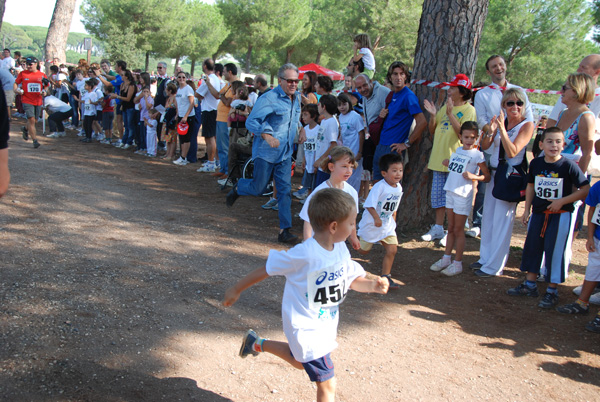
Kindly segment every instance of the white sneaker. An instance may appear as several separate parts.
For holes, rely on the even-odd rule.
[[[59,133],[53,133],[49,135],[48,134],[47,138],[56,138],[60,137]]]
[[[180,157],[172,163],[180,166],[184,166],[188,163],[186,159],[184,159],[181,157]]]
[[[451,262],[445,263],[444,264],[443,259],[441,259],[437,261],[432,265],[431,264],[430,270],[435,271],[433,272],[438,272],[450,266],[451,264]]]
[[[478,237],[480,234],[480,228],[475,226],[474,227],[467,231],[466,232],[465,234],[467,237],[474,238]]]
[[[444,237],[440,240],[439,244],[441,245],[439,246],[446,247],[447,235],[447,231],[445,231]]]
[[[132,145],[128,144],[124,144],[121,148],[125,150],[126,150],[132,147]]]
[[[441,271],[441,273],[447,276],[453,276],[462,273],[462,264],[457,264],[456,262],[452,262],[448,267]]]
[[[600,292],[598,292],[590,296],[589,301],[589,303],[597,305],[600,305]]]
[[[198,169],[197,168],[197,172],[207,172],[211,173],[216,171],[216,166],[213,161],[213,163],[208,162],[210,163],[207,163],[203,166]]]
[[[437,227],[434,224],[427,233],[421,237],[423,241],[432,241],[437,239],[441,239],[445,236],[445,231],[441,228]]]
[[[232,187],[233,185],[232,181],[227,178],[225,178],[217,180],[217,183],[221,186],[227,185],[227,187]]]

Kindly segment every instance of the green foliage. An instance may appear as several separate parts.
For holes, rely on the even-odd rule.
[[[485,24],[477,67],[476,80],[489,81],[485,68],[485,61],[491,54],[499,54],[506,57],[509,81],[526,87],[540,89],[559,89],[568,74],[575,71],[581,59],[588,54],[598,52],[598,46],[585,39],[593,25],[589,4],[586,0],[491,0],[487,19]]]
[[[18,49],[28,48],[32,45],[33,41],[21,27],[15,26],[6,22],[3,22],[0,32],[0,37],[2,41],[2,47],[5,48],[20,48]]]

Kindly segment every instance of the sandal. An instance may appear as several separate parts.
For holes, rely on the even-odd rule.
[[[393,281],[391,277],[391,275],[387,274],[389,275],[381,275],[382,278],[386,278],[388,280],[389,284],[389,289],[398,289],[400,286]]]

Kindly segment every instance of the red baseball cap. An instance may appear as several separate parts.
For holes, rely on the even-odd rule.
[[[472,84],[469,78],[464,74],[457,74],[453,79],[451,82],[444,82],[443,84],[447,86],[451,86],[455,87],[460,86],[470,89],[472,88]]]
[[[179,135],[183,135],[187,134],[189,127],[190,126],[186,123],[180,122],[177,127],[177,131]]]

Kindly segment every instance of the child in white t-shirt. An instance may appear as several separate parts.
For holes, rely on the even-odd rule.
[[[96,104],[103,98],[99,98],[97,92],[92,90],[97,82],[95,78],[91,78],[85,81],[83,95],[79,98],[74,95],[74,99],[81,103],[83,107],[83,115],[84,117],[83,126],[85,134],[85,138],[81,139],[82,142],[92,142],[93,123],[96,119]]]
[[[332,149],[321,166],[325,170],[330,173],[330,177],[325,181],[315,188],[313,192],[307,197],[299,216],[304,220],[303,235],[304,240],[309,239],[313,234],[312,226],[309,218],[308,207],[312,196],[322,189],[331,188],[337,188],[351,195],[355,202],[356,211],[358,214],[359,206],[358,194],[354,188],[347,183],[348,178],[352,175],[352,171],[356,166],[354,155],[350,149],[346,147],[338,147]],[[350,240],[353,248],[358,249],[360,245],[355,229],[350,236]]]
[[[145,117],[143,118],[146,129],[146,141],[147,151],[146,156],[151,157],[156,157],[157,149],[157,144],[158,140],[157,135],[157,126],[158,124],[157,119],[160,113],[154,108],[148,110],[149,118]]]
[[[364,255],[369,253],[374,243],[381,243],[385,251],[382,267],[381,276],[389,281],[389,287],[394,289],[400,287],[391,279],[391,270],[397,250],[398,242],[396,234],[396,213],[403,194],[402,186],[400,185],[403,175],[403,164],[401,155],[395,153],[383,155],[378,162],[383,178],[373,186],[364,204],[364,209],[361,221],[359,223],[358,235],[360,236],[360,246],[359,253]]]
[[[353,60],[355,63],[362,59],[364,65],[364,69],[363,73],[372,79],[374,75],[375,71],[375,59],[371,49],[372,48],[370,38],[368,34],[359,34],[354,37],[354,56]]]
[[[462,124],[460,134],[463,146],[458,148],[450,157],[441,163],[449,168],[449,174],[444,187],[446,194],[446,214],[448,222],[448,232],[444,256],[430,267],[431,271],[440,272],[448,276],[456,275],[462,273],[462,260],[465,244],[465,238],[464,227],[471,210],[473,201],[473,181],[481,181],[488,182],[491,176],[486,164],[483,153],[476,148],[479,135],[479,131],[477,123],[473,121],[468,121]],[[455,262],[451,262],[451,254],[454,247],[456,251]]]
[[[339,317],[339,306],[343,301],[349,289],[361,292],[387,293],[388,283],[384,278],[366,279],[364,270],[359,264],[353,261],[344,242],[354,229],[356,218],[354,200],[346,193],[337,189],[326,189],[315,194],[309,207],[309,214],[315,230],[315,236],[287,251],[271,250],[266,265],[251,272],[226,291],[223,303],[226,307],[232,306],[238,299],[243,291],[271,276],[280,275],[286,278],[282,304],[282,323],[287,342],[268,340],[260,337],[251,329],[245,334],[239,354],[243,358],[249,355],[257,356],[260,352],[268,352],[284,360],[297,369],[304,369],[317,387],[317,400],[333,401],[335,397],[335,373],[330,354],[337,346],[336,340]]]
[[[319,116],[318,107],[316,104],[308,104],[302,107],[302,121],[307,124],[303,127],[306,139],[303,144],[304,152],[304,160],[303,164],[304,174],[302,180],[302,187],[306,189],[306,195],[302,196],[302,200],[305,200],[315,187],[315,181],[316,177],[315,168],[313,165],[315,161],[316,143],[321,128],[317,121]]]
[[[357,112],[353,110],[352,103],[347,94],[341,93],[338,97],[338,102],[340,133],[340,137],[341,145],[349,147],[356,157],[357,167],[350,178],[348,179],[348,183],[358,192],[360,191],[363,168],[362,163],[362,150],[365,137],[365,126],[363,118]]]
[[[320,97],[318,105],[318,111],[323,118],[320,123],[320,128],[316,142],[315,159],[313,166],[317,169],[316,176],[315,186],[318,186],[330,177],[321,167],[324,160],[333,148],[338,145],[337,141],[339,134],[339,125],[335,116],[338,112],[338,102],[336,97],[332,95],[324,95]]]

